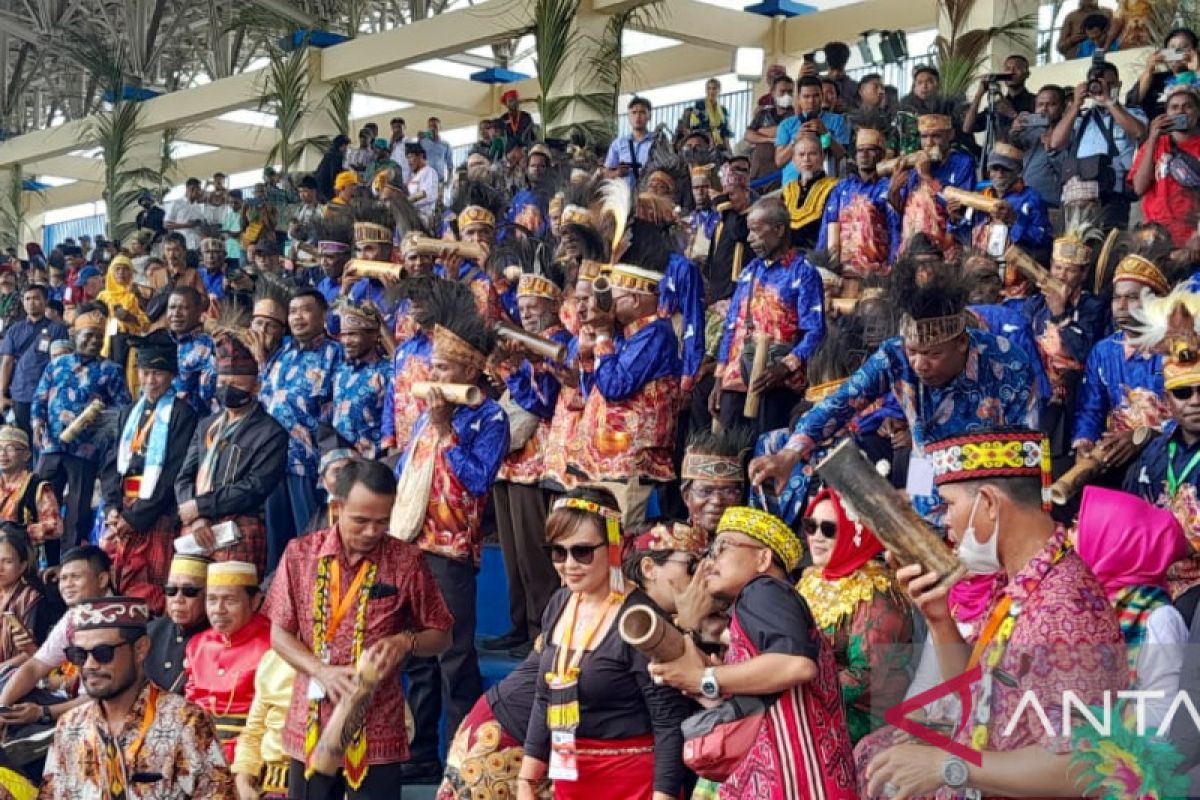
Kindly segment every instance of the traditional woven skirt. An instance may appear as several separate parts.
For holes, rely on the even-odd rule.
[[[524,753],[523,743],[505,731],[493,714],[486,695],[480,698],[460,725],[448,751],[444,778],[436,796],[437,800],[506,800],[517,797],[518,778]],[[544,782],[536,797],[546,800],[550,799],[549,782]]]
[[[179,534],[178,519],[173,515],[162,515],[155,523],[152,528],[121,537],[109,535],[101,539],[101,545],[112,561],[112,575],[115,586],[120,594],[137,597],[146,601],[153,615],[163,615],[165,608],[165,597],[163,588],[174,553],[174,540]],[[126,508],[133,503],[132,499],[127,497],[125,501]]]
[[[654,739],[652,733],[637,737],[615,740],[577,739],[577,762],[579,777],[578,781],[555,781],[554,786],[554,800],[652,800],[654,789]]]

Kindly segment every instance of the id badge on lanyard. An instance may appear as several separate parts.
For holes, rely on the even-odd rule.
[[[552,781],[577,781],[579,777],[575,731],[578,727],[580,715],[577,678],[569,679],[552,676],[549,681],[550,697],[547,720],[551,731],[551,749],[548,776]]]

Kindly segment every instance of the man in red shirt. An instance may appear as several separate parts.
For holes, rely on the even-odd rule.
[[[1187,251],[1189,263],[1200,253],[1200,240],[1195,225],[1196,213],[1200,207],[1200,90],[1194,85],[1178,84],[1168,88],[1165,101],[1166,113],[1157,117],[1150,123],[1148,137],[1136,154],[1130,174],[1131,185],[1141,200],[1145,221],[1162,224],[1170,232],[1174,246]]]
[[[331,506],[337,525],[290,541],[276,572],[264,610],[272,622],[272,647],[297,671],[283,739],[285,752],[291,760],[289,783],[294,795],[314,800],[394,798],[401,780],[400,765],[410,757],[404,724],[404,694],[395,670],[410,656],[435,657],[448,648],[453,620],[418,547],[386,535],[397,490],[392,473],[378,461],[348,463],[339,473]],[[365,720],[346,751],[344,766],[335,776],[305,775],[305,760],[338,700],[354,690],[358,655],[369,652],[374,662],[382,665],[381,680],[365,714]]]

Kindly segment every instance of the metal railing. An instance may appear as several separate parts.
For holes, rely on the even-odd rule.
[[[750,88],[721,94],[720,101],[728,112],[728,125],[737,140],[750,124],[754,111],[755,99]],[[694,100],[652,107],[650,124],[651,130],[661,124],[665,125],[668,132],[673,132],[684,113],[694,105]],[[618,117],[618,136],[624,136],[630,134],[630,127],[627,115],[621,112]]]

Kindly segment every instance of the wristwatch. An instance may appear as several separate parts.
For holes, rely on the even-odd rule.
[[[707,667],[703,672],[700,684],[700,692],[703,697],[710,700],[716,700],[720,698],[720,686],[715,676],[715,667]]]
[[[969,776],[968,766],[964,760],[956,756],[950,755],[941,763],[941,779],[946,786],[952,789],[961,789],[966,786]]]

